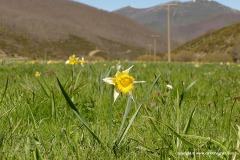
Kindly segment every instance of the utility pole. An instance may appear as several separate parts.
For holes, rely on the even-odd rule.
[[[176,4],[165,4],[167,5],[168,19],[168,62],[171,62],[171,38],[170,23],[170,7],[173,6],[178,5]]]
[[[159,36],[157,35],[153,35],[151,36],[153,39],[153,43],[154,57],[154,62],[156,62],[156,48],[157,38],[159,38]]]
[[[45,48],[44,52],[45,50],[44,60],[47,61],[47,52]]]
[[[152,44],[149,44],[147,45],[148,49],[148,55],[151,55],[151,49],[152,51],[151,47],[152,49]]]

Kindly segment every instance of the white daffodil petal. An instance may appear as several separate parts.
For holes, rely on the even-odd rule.
[[[121,72],[117,71],[115,75],[116,78],[117,76],[117,75]]]
[[[139,83],[145,83],[147,81],[135,81],[133,82],[134,84]]]
[[[119,94],[115,89],[114,92],[114,102],[115,102],[117,98],[119,95]]]
[[[173,89],[174,88],[170,85],[168,84],[165,86],[169,89]]]
[[[109,84],[110,84],[114,85],[113,78],[111,77],[106,77],[108,78],[104,78],[103,81]]]
[[[120,72],[121,65],[119,65],[115,68],[117,68],[117,73],[116,71],[115,78]]]
[[[121,69],[121,65],[118,65],[117,67],[117,71],[119,71]]]
[[[135,65],[133,65],[127,69],[123,71],[122,72],[122,73],[127,74],[129,74],[130,69]]]
[[[65,63],[65,64],[69,64],[70,62],[68,59]]]

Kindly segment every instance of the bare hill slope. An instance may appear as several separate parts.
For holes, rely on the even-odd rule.
[[[208,59],[206,60],[217,61],[222,57],[223,60],[230,60],[235,62],[239,62],[240,60],[240,23],[239,23],[217,30],[218,31],[209,32],[191,41],[190,41],[176,49],[174,52],[176,54],[187,52],[189,52],[199,56],[200,58],[202,57],[206,59],[206,56]],[[225,54],[225,57],[221,56]]]
[[[146,44],[151,42],[151,38],[150,36],[153,32],[133,21],[115,13],[111,13],[101,10],[79,3],[67,0],[0,0],[0,21],[2,34],[0,34],[0,47],[3,51],[12,52],[22,55],[26,54],[31,56],[31,48],[35,52],[42,52],[47,50],[49,52],[55,52],[55,54],[62,54],[67,51],[67,48],[72,49],[72,47],[66,46],[66,49],[62,49],[62,45],[72,44],[72,41],[82,43],[86,43],[89,45],[85,50],[83,45],[83,51],[88,51],[97,47],[107,52],[122,52],[127,49],[131,49],[131,47],[142,48],[146,47]],[[21,36],[26,42],[24,45],[16,41],[16,37]],[[82,48],[76,48],[75,52],[79,51]],[[54,47],[55,43],[57,43],[57,47]],[[7,42],[5,38],[9,39]]]

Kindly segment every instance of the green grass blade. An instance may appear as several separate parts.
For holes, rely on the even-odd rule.
[[[187,138],[194,139],[203,140],[211,142],[219,146],[224,152],[228,153],[229,152],[222,144],[217,141],[214,140],[209,137],[205,137],[193,135],[182,135],[182,136]]]
[[[36,148],[35,155],[35,159],[37,160],[41,160],[42,158],[39,150],[37,146]]]
[[[89,126],[83,117],[73,103],[71,99],[66,92],[63,87],[58,78],[57,77],[58,84],[67,102],[70,107],[74,112],[76,115],[81,121],[87,129],[91,134],[97,141],[98,143],[102,145],[103,148],[104,145],[103,144],[95,133],[91,130]]]
[[[52,88],[51,92],[51,96],[52,106],[52,117],[55,121],[57,116],[56,111],[56,105],[54,93]]]
[[[137,143],[138,145],[139,146],[135,148],[152,153],[155,153],[157,151],[155,149],[151,148],[148,146],[147,146],[142,142],[140,142],[140,141],[133,138],[131,138],[129,139]]]
[[[25,159],[30,159],[30,138],[28,137],[26,137],[26,143],[24,145],[25,155]]]
[[[192,82],[184,91],[183,94],[184,94],[198,81],[196,81]]]
[[[180,131],[180,113],[179,98],[179,93],[177,89],[177,98],[176,102],[177,100],[176,105],[176,113],[177,117],[176,124],[177,132],[179,135]],[[180,140],[178,136],[177,141],[177,149],[179,149],[180,145]]]
[[[41,78],[44,84],[48,89],[50,91],[51,90],[49,86],[46,82],[44,78],[42,76]]]
[[[113,68],[114,67],[111,67],[107,69],[103,77],[109,77]],[[102,79],[101,78],[101,80],[102,80]]]
[[[14,107],[10,109],[1,115],[0,114],[0,119],[6,115],[18,106],[14,106]]]
[[[193,116],[195,112],[197,106],[196,104],[192,111],[189,118],[187,123],[184,129],[183,134],[187,134],[190,127],[190,125],[192,121]]]
[[[78,72],[77,76],[74,86],[75,89],[75,87],[78,83],[79,78],[81,73],[82,73],[82,68],[81,71]]]
[[[12,138],[12,136],[15,132],[19,126],[21,122],[21,118],[19,121],[13,129],[11,133],[6,139],[9,139],[11,136]]]
[[[195,81],[191,83],[182,93],[180,97],[179,103],[179,107],[180,107],[184,98],[184,96],[186,93],[197,81]]]
[[[0,103],[1,104],[6,94],[7,88],[8,88],[9,80],[7,76],[7,81],[6,82],[4,91],[2,95],[2,97]]]
[[[232,157],[232,160],[236,160],[237,153],[239,153],[240,139],[240,126],[238,125],[236,125],[238,129],[237,134],[236,132],[237,136],[237,143],[236,144],[235,151]],[[235,129],[234,126],[233,128]]]
[[[50,95],[49,95],[44,87],[41,82],[40,82],[38,78],[37,79],[37,80],[44,92],[49,99],[50,97]]]
[[[192,146],[196,146],[194,144],[190,142],[183,138],[183,136],[182,136],[178,133],[170,126],[164,122],[162,121],[158,121],[165,126],[176,136],[183,142],[188,145],[192,147]]]
[[[142,101],[142,103],[146,101],[147,97],[149,97],[150,93],[155,85],[156,84],[157,84],[161,74],[159,74],[155,79],[148,91],[145,95],[145,96]]]
[[[147,118],[151,121],[150,122],[154,129],[164,141],[167,145],[168,144],[169,147],[170,145],[170,144],[167,139],[166,139],[164,134],[160,132],[160,131],[157,126],[154,122],[152,118],[150,118],[150,116],[149,112],[148,112],[146,107],[144,107],[146,112],[148,116]]]
[[[3,134],[0,134],[0,149],[3,145],[3,143],[5,136],[5,134],[1,133]]]

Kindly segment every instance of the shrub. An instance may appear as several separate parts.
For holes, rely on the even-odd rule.
[[[199,61],[204,62],[231,62],[233,61],[232,56],[231,56],[227,54],[208,54],[204,56],[199,59]]]
[[[154,61],[154,56],[152,55],[141,55],[143,56],[138,56],[136,60],[139,61]],[[162,58],[160,56],[156,56],[156,61],[162,61]]]
[[[192,52],[188,51],[179,51],[181,52],[176,53],[178,54],[172,55],[172,59],[173,61],[184,62],[191,62],[196,60],[196,58],[194,54]]]

